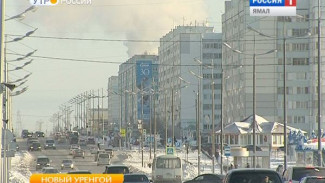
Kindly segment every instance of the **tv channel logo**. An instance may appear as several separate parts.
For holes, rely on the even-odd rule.
[[[54,6],[58,4],[75,5],[90,5],[92,4],[92,0],[30,0],[30,4],[34,6]]]
[[[250,16],[296,16],[296,0],[250,0]]]

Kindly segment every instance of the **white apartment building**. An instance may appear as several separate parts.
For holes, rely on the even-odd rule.
[[[253,114],[253,58],[252,53],[261,54],[276,49],[278,53],[273,53],[265,55],[256,56],[256,114],[262,116],[271,121],[283,122],[283,86],[283,57],[284,53],[283,46],[283,37],[303,37],[302,39],[293,38],[286,41],[286,63],[287,69],[286,73],[287,105],[287,121],[290,126],[302,129],[309,132],[317,128],[317,32],[317,21],[308,19],[317,19],[317,1],[297,0],[297,14],[304,16],[302,17],[256,17],[250,16],[249,5],[249,0],[232,0],[225,2],[225,12],[222,17],[222,23],[223,41],[230,45],[234,49],[239,50],[246,54],[239,54],[224,46],[223,49],[223,62],[225,86],[224,87],[224,119],[226,123],[237,121]],[[276,38],[270,38],[263,36],[248,28],[249,26],[262,33]],[[322,82],[322,91],[325,91],[324,82]],[[309,32],[312,34],[310,37],[304,37]],[[322,2],[324,7],[325,2]]]
[[[107,88],[108,94],[108,124],[109,126],[111,131],[118,130],[118,128],[120,120],[120,104],[119,95],[117,95],[119,90],[118,87],[118,76],[112,76],[108,78],[108,84]]]
[[[197,116],[196,103],[198,90],[200,87],[200,128],[202,132],[208,132],[211,128],[212,102],[211,83],[212,69],[208,69],[204,66],[211,65],[213,60],[214,65],[213,74],[215,77],[215,117],[216,124],[220,122],[221,68],[221,46],[222,48],[221,34],[213,33],[213,27],[201,26],[178,26],[160,39],[160,45],[158,49],[159,55],[159,89],[161,92],[159,96],[159,120],[163,122],[168,121],[168,137],[172,138],[172,120],[174,120],[174,134],[177,138],[195,136]],[[192,72],[203,78],[199,87],[199,79],[190,73]],[[201,65],[194,59],[201,61]]]

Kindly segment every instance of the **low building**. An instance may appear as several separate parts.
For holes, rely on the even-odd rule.
[[[253,149],[253,115],[239,122],[233,122],[224,127],[223,134],[225,147],[226,146],[230,147],[230,155],[234,157],[234,163],[240,166],[240,167],[244,167],[248,164],[252,165]],[[255,120],[256,118],[256,155],[257,159],[256,164],[260,166],[265,168],[269,168],[270,164],[269,160],[270,154],[272,150],[277,150],[282,147],[284,147],[284,125],[278,122],[271,122],[267,120],[260,116],[256,115]],[[300,130],[289,126],[287,126],[287,135],[292,131],[300,131],[305,134],[306,132]],[[221,132],[220,130],[216,132],[216,142],[220,145],[220,138]]]

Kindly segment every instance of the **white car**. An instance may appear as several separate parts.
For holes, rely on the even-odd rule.
[[[110,165],[110,155],[107,153],[99,153],[97,159],[97,166],[102,165]]]
[[[80,146],[75,144],[71,145],[70,148],[69,155],[72,155],[74,151],[74,150],[79,149],[80,149]]]
[[[57,171],[59,170],[53,167],[45,167],[42,169],[42,173],[45,174],[56,174],[61,172]]]

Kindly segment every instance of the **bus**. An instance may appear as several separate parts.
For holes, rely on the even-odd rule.
[[[182,173],[183,175],[182,168],[182,163],[180,158],[176,156],[172,155],[160,155],[162,156],[158,156],[153,160],[152,169],[152,179],[154,183],[181,183],[182,181]]]

